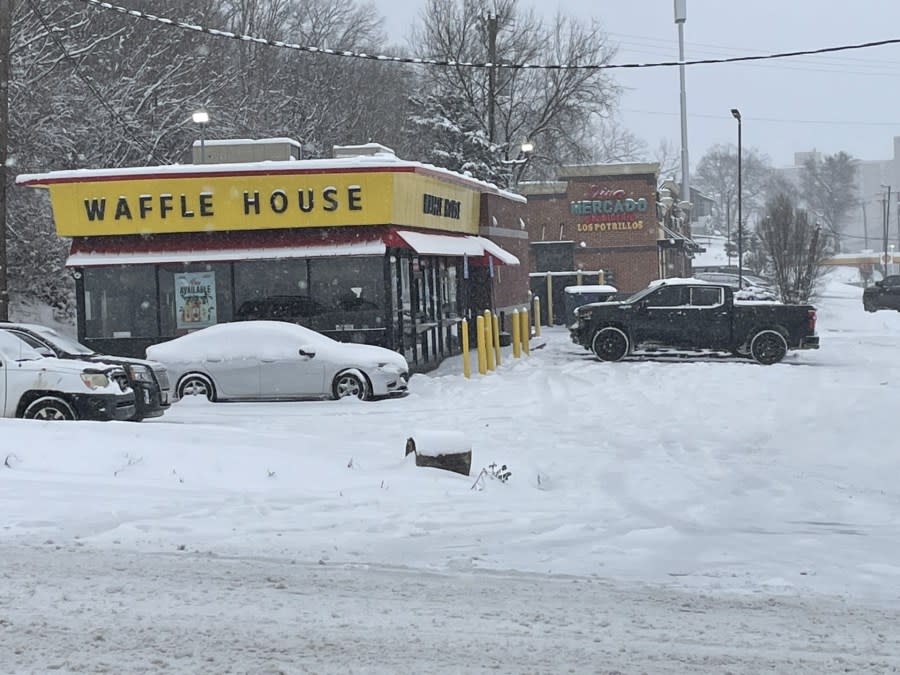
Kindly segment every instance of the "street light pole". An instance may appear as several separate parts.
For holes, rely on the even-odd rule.
[[[738,122],[737,152],[738,156],[737,161],[737,198],[738,220],[738,263],[739,289],[743,289],[742,278],[743,280],[742,252],[742,120],[740,111],[736,108],[730,110],[732,115]]]
[[[882,277],[888,276],[888,257],[889,227],[890,202],[892,186],[881,184],[880,188],[886,188],[887,192],[886,198],[882,197],[883,221],[883,249],[882,254],[883,268]]]
[[[205,163],[205,127],[209,121],[209,113],[204,109],[198,109],[192,113],[192,121],[200,126],[201,158],[200,163]]]
[[[682,176],[681,197],[682,201],[691,201],[689,178],[689,163],[687,129],[686,94],[684,56],[684,24],[686,20],[686,0],[674,0],[675,22],[678,27],[679,53],[680,101],[681,135],[681,172]]]

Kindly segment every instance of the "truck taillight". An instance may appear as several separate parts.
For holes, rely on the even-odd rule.
[[[815,333],[816,323],[816,310],[811,308],[808,312],[808,325],[810,333]]]

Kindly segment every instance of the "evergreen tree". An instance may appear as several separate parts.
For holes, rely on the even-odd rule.
[[[410,97],[413,112],[409,118],[409,134],[416,138],[424,139],[421,161],[462,173],[502,186],[509,185],[510,171],[502,162],[501,148],[489,142],[479,122],[459,95],[450,94],[442,96],[427,95]]]

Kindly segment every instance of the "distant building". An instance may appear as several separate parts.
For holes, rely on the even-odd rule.
[[[900,202],[897,195],[900,190],[900,136],[894,136],[893,141],[893,155],[890,159],[878,160],[856,159],[857,172],[854,198],[859,201],[848,214],[848,222],[842,230],[845,235],[841,244],[844,251],[881,250],[883,246],[885,214],[883,201],[887,193],[887,188],[881,186],[891,186],[891,201],[887,217],[890,241],[900,244]],[[793,166],[778,169],[779,173],[800,188],[802,168],[809,159],[822,160],[824,154],[814,149],[809,151],[795,153]]]

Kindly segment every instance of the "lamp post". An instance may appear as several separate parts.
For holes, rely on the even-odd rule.
[[[522,168],[517,172],[515,167],[523,165],[529,161],[531,153],[534,151],[534,144],[529,141],[525,141],[520,144],[518,154],[515,159],[499,160],[503,165],[512,165],[511,175],[513,186],[517,186]]]
[[[883,263],[883,277],[889,275],[888,258],[889,226],[890,202],[892,186],[890,185],[881,184],[880,187],[887,189],[886,197],[882,197],[883,221],[883,251],[882,255]]]
[[[687,129],[686,95],[685,80],[684,51],[684,25],[686,21],[686,0],[674,0],[674,8],[675,22],[678,27],[679,55],[680,101],[681,135],[681,165],[682,181],[681,192],[682,200],[690,202],[691,198],[689,180],[689,163]]]
[[[742,120],[740,111],[736,108],[731,109],[732,116],[737,120],[738,129],[737,144],[737,208],[738,212],[737,219],[738,232],[737,236],[738,242],[738,263],[739,289],[743,289],[742,260]]]
[[[192,119],[194,123],[198,124],[200,128],[201,158],[200,163],[205,163],[205,127],[209,121],[209,113],[204,109],[198,109],[192,113]]]

